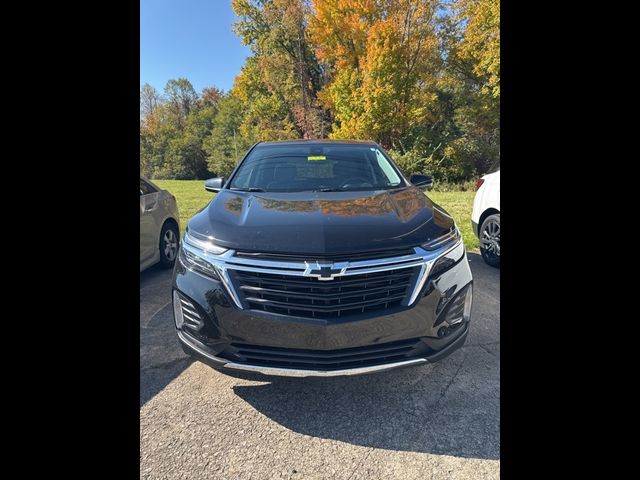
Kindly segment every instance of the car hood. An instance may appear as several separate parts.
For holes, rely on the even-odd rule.
[[[315,192],[269,193],[243,192],[222,189],[208,205],[194,216],[188,224],[189,233],[210,238],[217,245],[241,251],[289,254],[329,255],[387,250],[417,246],[442,235],[454,225],[453,219],[442,209],[414,186],[400,189],[363,192]]]

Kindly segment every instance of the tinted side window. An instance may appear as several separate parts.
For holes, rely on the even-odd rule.
[[[142,180],[140,180],[140,195],[146,195],[150,193],[152,193],[156,191],[152,186]]]

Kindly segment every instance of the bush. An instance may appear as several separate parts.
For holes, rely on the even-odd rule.
[[[454,153],[448,146],[442,151],[437,150],[428,155],[423,154],[415,150],[410,150],[402,154],[392,150],[388,152],[399,167],[405,176],[409,177],[412,173],[420,173],[433,176],[436,182],[454,183],[457,184],[470,180],[473,176],[473,168],[471,164],[455,157]]]
[[[461,182],[457,183],[447,182],[442,182],[434,181],[434,185],[432,191],[439,192],[461,192],[476,191],[476,180],[469,180]]]

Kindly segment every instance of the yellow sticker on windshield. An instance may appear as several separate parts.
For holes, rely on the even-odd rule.
[[[326,160],[326,156],[308,156],[308,161],[317,161]]]

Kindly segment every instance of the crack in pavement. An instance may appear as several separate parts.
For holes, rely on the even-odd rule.
[[[480,343],[476,344],[465,344],[461,347],[463,348],[468,347],[478,347],[489,346],[493,345],[500,344],[500,341],[495,341],[497,342]]]
[[[452,384],[457,377],[462,368],[467,357],[465,352],[460,364],[448,383],[436,401],[429,407],[430,411],[427,416],[425,423],[426,428],[430,431],[434,439],[435,443],[435,448],[439,448],[438,441],[438,436],[434,434],[432,426],[431,421],[435,416],[438,412],[438,408]],[[410,412],[405,412],[411,414],[415,419],[417,416]]]
[[[159,308],[152,314],[148,317],[148,319],[144,324],[144,328],[147,328],[149,324],[157,314],[165,308],[170,304],[172,303],[171,300],[164,304]]]
[[[437,408],[440,403],[448,391],[453,382],[458,375],[464,365],[464,363],[466,359],[468,354],[465,352],[462,360],[455,373],[445,388],[441,393],[440,396],[434,405],[434,408]]]
[[[351,479],[357,471],[365,462],[369,457],[374,449],[373,447],[370,447],[366,454],[354,469],[351,474],[348,478],[347,480],[351,480]]]
[[[143,326],[142,325],[141,330],[147,330],[166,331],[167,329],[167,327],[163,326]]]
[[[482,345],[478,345],[479,347],[488,353],[493,356],[497,356],[496,353],[493,352],[484,346]]]

